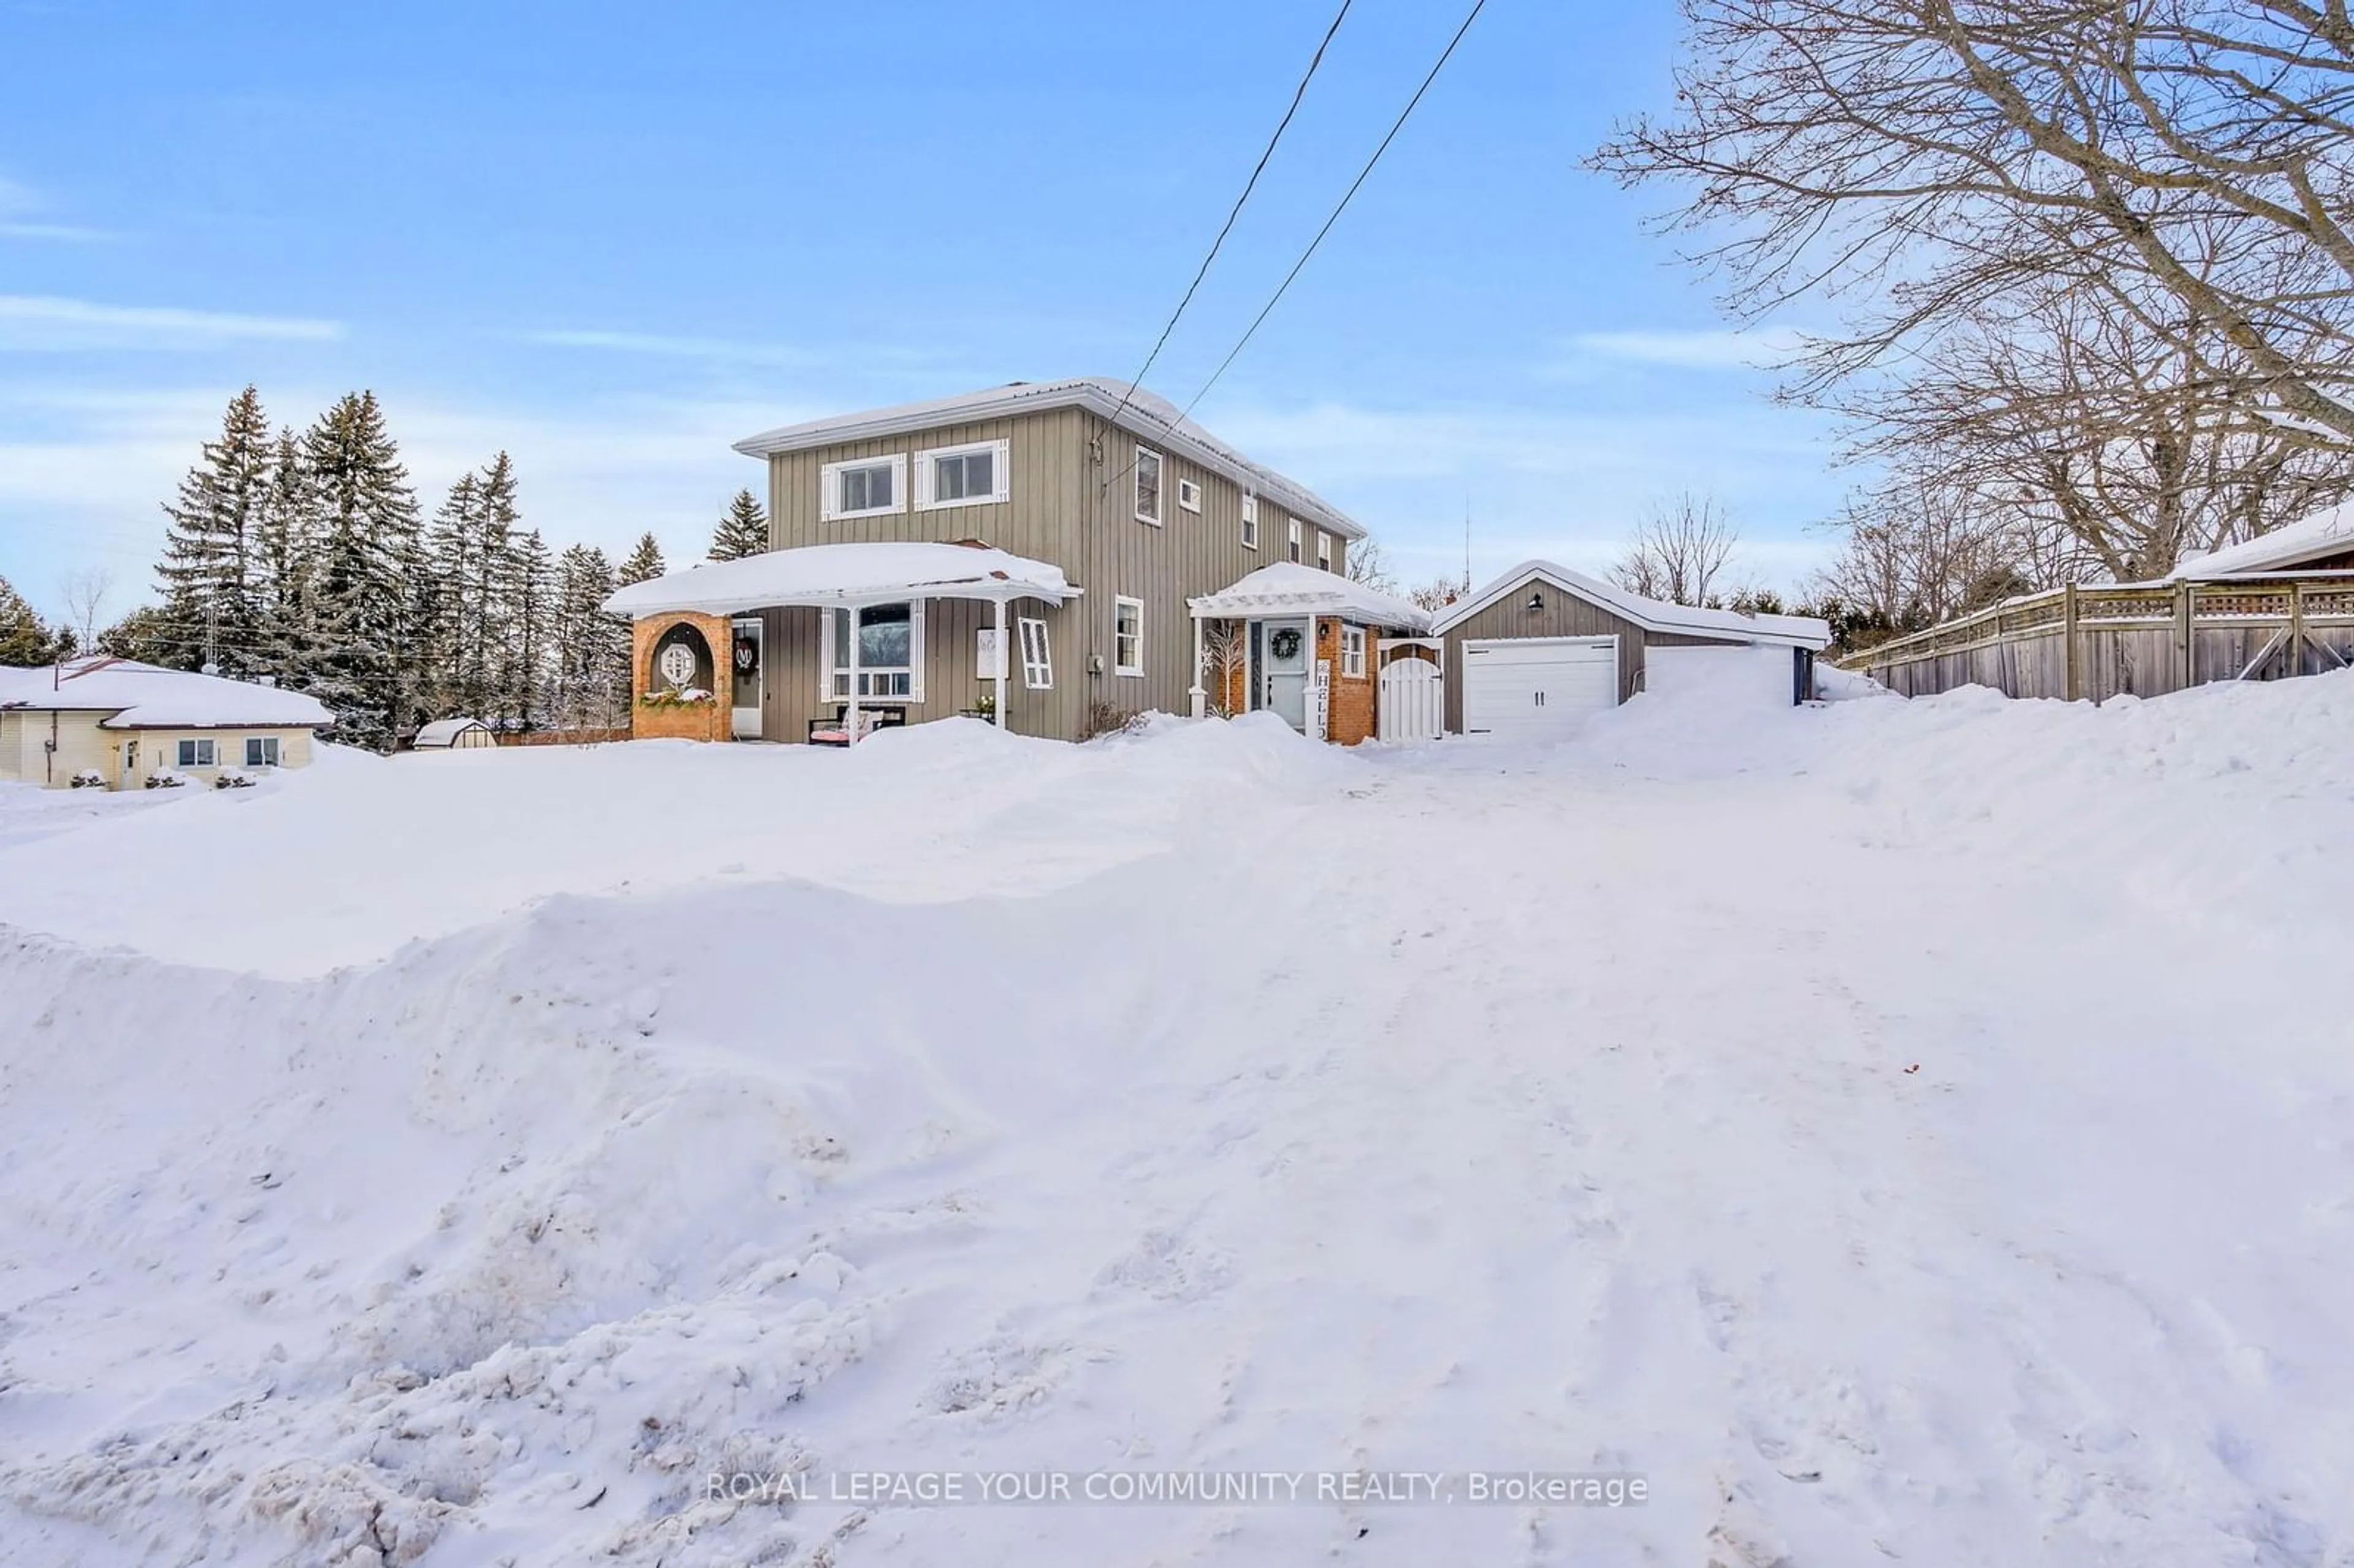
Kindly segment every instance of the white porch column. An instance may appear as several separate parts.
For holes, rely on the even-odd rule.
[[[1203,682],[1205,653],[1203,618],[1197,613],[1193,616],[1193,681],[1189,691],[1191,716],[1197,719],[1206,716],[1206,694]]]
[[[993,599],[995,644],[997,651],[997,662],[994,675],[994,705],[992,715],[996,727],[1006,728],[1007,676],[1012,651],[1007,642],[1007,602],[1002,596]]]
[[[848,704],[845,719],[846,744],[854,745],[859,737],[860,703],[861,641],[859,614],[861,607],[854,604],[846,606],[838,612],[848,617]]]

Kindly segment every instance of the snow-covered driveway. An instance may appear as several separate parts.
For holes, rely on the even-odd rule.
[[[2354,1550],[2354,1368],[2342,1347],[2354,1277],[2354,1066],[2341,999],[2354,801],[2354,676],[2090,709],[1982,698],[1861,702],[1751,720],[1638,701],[1561,749],[1332,753],[1255,724],[1180,726],[1076,749],[938,725],[840,753],[654,746],[331,763],[267,791],[90,818],[1,847],[0,1556],[9,1563],[1262,1563],[2341,1564]],[[708,1476],[848,1472],[1638,1472],[1651,1489],[1640,1508],[1363,1503],[1213,1507],[889,1507],[710,1499]]]

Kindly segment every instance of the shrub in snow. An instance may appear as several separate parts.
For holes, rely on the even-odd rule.
[[[642,705],[657,708],[709,705],[715,701],[714,694],[706,689],[690,687],[679,690],[645,693],[640,699]]]
[[[71,787],[76,789],[98,787],[102,789],[106,781],[102,774],[94,769],[86,768],[75,772],[70,781]]]
[[[166,770],[150,775],[144,785],[145,789],[175,788],[184,786],[186,782],[186,778],[176,772]]]
[[[217,789],[251,788],[256,781],[250,775],[239,771],[225,771],[217,776],[214,786]]]

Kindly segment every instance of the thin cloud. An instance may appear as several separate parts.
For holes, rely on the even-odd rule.
[[[341,323],[314,319],[253,315],[170,308],[118,306],[67,298],[35,296],[0,296],[0,353],[74,352],[95,350],[186,350],[253,340],[327,342],[343,338],[345,330]]]
[[[632,332],[593,330],[552,330],[522,334],[522,341],[547,347],[692,359],[729,364],[806,366],[818,363],[821,355],[791,345]]]
[[[49,207],[31,186],[0,175],[0,239],[78,243],[98,242],[116,238],[106,231],[86,227],[42,220],[38,217]]]
[[[0,238],[33,241],[75,243],[100,243],[114,239],[118,237],[108,231],[77,226],[40,223],[0,222]]]
[[[1770,369],[1785,363],[1805,349],[1807,334],[1787,326],[1743,330],[1725,329],[1629,331],[1580,334],[1568,341],[1573,352],[1603,359],[1687,369]]]

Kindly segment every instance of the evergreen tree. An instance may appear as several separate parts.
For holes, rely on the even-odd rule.
[[[536,727],[542,715],[553,630],[553,567],[548,550],[537,531],[526,529],[512,537],[503,557],[499,597],[504,614],[504,658],[498,679],[498,705],[503,717],[511,717],[525,729]]]
[[[143,606],[133,609],[97,636],[96,652],[106,655],[159,664],[166,663],[178,651],[176,626],[157,606]]]
[[[346,394],[302,438],[302,457],[310,492],[316,542],[310,584],[312,649],[306,662],[307,688],[337,713],[339,740],[389,751],[407,717],[413,681],[414,582],[420,560],[419,526],[413,493],[373,392]]]
[[[0,577],[0,666],[30,666],[51,662],[71,652],[71,634],[48,626],[4,577]]]
[[[427,683],[428,706],[435,716],[481,716],[489,687],[492,571],[487,562],[479,480],[471,471],[453,483],[431,524],[426,547],[433,602],[429,614],[429,645],[432,651],[433,678]]]
[[[758,501],[748,488],[737,493],[716,529],[708,556],[714,562],[737,559],[767,552],[770,548],[768,518]]]
[[[259,509],[249,551],[249,590],[256,618],[252,653],[255,673],[271,674],[284,683],[297,680],[313,648],[313,610],[308,588],[315,535],[313,496],[300,441],[291,428],[281,429],[271,450],[267,488]]]
[[[630,635],[628,621],[605,611],[602,605],[619,585],[613,566],[600,549],[581,544],[567,549],[558,561],[556,601],[557,698],[554,706],[559,723],[574,726],[609,726],[626,721]]]
[[[665,568],[660,546],[652,533],[642,534],[640,540],[620,567],[618,576],[619,585],[624,587],[663,576]]]
[[[252,666],[255,626],[251,554],[270,480],[272,450],[268,419],[255,387],[248,385],[227,407],[220,439],[205,442],[198,462],[184,476],[174,500],[163,506],[169,522],[158,574],[165,616],[177,625],[181,646],[172,662],[190,669],[215,661],[225,673],[247,673]]]

